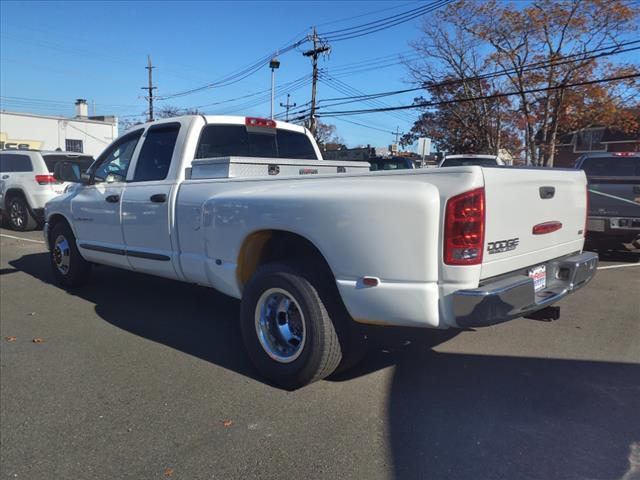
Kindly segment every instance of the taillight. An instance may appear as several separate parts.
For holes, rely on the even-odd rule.
[[[532,234],[537,235],[546,234],[554,232],[562,228],[562,223],[558,221],[551,221],[535,225],[532,229]]]
[[[483,253],[485,222],[485,195],[484,188],[480,188],[458,195],[449,199],[446,206],[444,242],[444,260],[447,265],[476,265],[482,262]]]
[[[633,156],[635,152],[613,152],[613,155],[616,156],[621,156],[626,157]]]
[[[38,184],[43,185],[52,184],[57,183],[57,182],[56,178],[52,175],[36,175],[35,178]]]
[[[251,117],[245,117],[245,126],[261,127],[272,128],[276,128],[276,122],[273,120],[261,118]]]

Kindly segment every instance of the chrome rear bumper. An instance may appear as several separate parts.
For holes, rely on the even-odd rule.
[[[546,288],[538,292],[534,292],[534,283],[531,278],[523,274],[504,277],[475,289],[456,291],[453,295],[453,307],[457,325],[461,328],[487,326],[503,322],[526,315],[546,307],[556,302],[587,284],[595,275],[598,263],[598,255],[589,251],[580,254],[557,258],[546,263]]]

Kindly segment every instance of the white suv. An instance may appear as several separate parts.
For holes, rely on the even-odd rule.
[[[45,203],[56,196],[64,193],[67,184],[57,181],[53,175],[56,164],[62,161],[71,163],[78,171],[78,175],[86,170],[94,160],[91,156],[71,152],[53,151],[15,150],[1,150],[0,155],[0,212],[7,217],[9,225],[14,229],[20,231],[32,230],[40,223],[43,217]]]

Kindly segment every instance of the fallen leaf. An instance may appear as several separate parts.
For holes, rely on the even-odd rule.
[[[30,316],[35,316],[36,314],[36,312],[31,312],[27,314]]]
[[[172,468],[168,467],[164,469],[164,476],[167,477],[171,477],[173,475],[174,471]]]
[[[15,342],[17,338],[16,336],[8,336],[4,338],[7,340],[5,341],[11,342]]]
[[[34,342],[32,343],[43,343],[46,341],[43,338],[39,337],[34,337],[32,341]]]
[[[226,428],[228,428],[232,426],[233,422],[232,420],[224,420],[223,422],[223,426]]]

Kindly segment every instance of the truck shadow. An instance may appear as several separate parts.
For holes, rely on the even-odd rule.
[[[90,282],[87,286],[67,291],[72,295],[79,297],[95,305],[95,312],[105,321],[131,333],[178,350],[255,379],[259,379],[245,352],[241,337],[238,319],[239,315],[239,302],[212,289],[108,267],[99,266],[95,268]],[[47,253],[39,253],[24,256],[8,263],[13,267],[49,284],[54,284]]]
[[[259,381],[265,382],[249,361],[242,341],[239,323],[240,307],[239,301],[209,288],[103,266],[97,266],[88,285],[67,292],[95,305],[95,312],[105,321],[138,336],[157,342]],[[373,354],[357,367],[335,378],[340,381],[364,375],[389,365],[390,356],[375,357],[375,351],[405,351],[408,341],[412,345],[419,343],[422,348],[430,348],[456,335],[455,331],[442,332],[418,329],[391,329],[371,328],[370,333]],[[47,252],[24,256],[8,263],[14,270],[6,269],[5,274],[22,271],[44,282],[60,288],[53,280]]]
[[[494,479],[613,479],[640,480],[640,365],[601,362],[436,352],[433,347],[451,338],[457,332],[393,329],[356,368],[330,379],[335,382],[346,381],[389,366],[394,366],[387,398],[386,419],[391,461],[396,479],[430,478],[459,480]],[[131,333],[157,342],[259,381],[263,381],[249,362],[243,347],[238,322],[239,302],[206,288],[99,266],[90,285],[71,293],[94,304],[96,313],[104,320]],[[47,283],[53,283],[46,253],[27,255],[9,263],[12,267]]]

